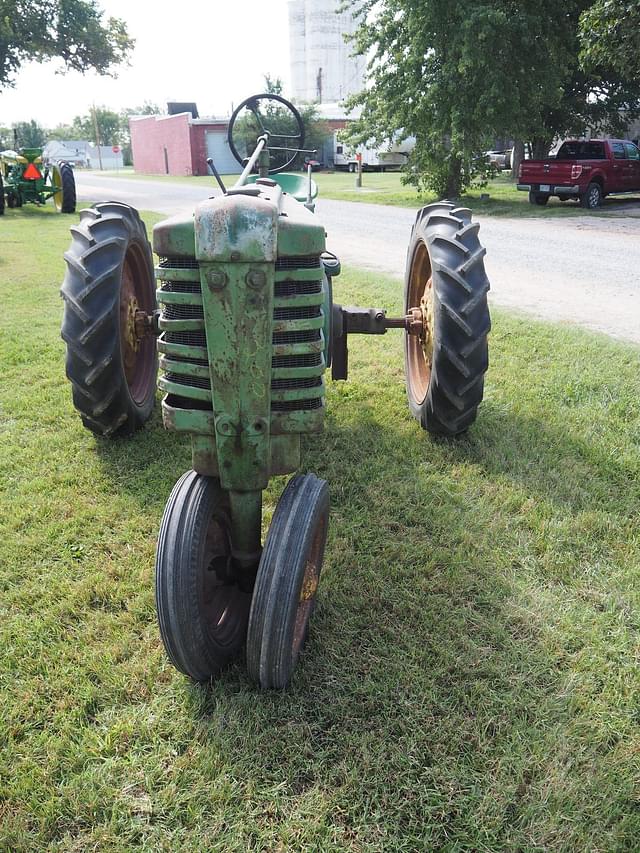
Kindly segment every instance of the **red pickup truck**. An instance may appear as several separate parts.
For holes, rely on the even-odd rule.
[[[558,196],[562,201],[571,198],[580,200],[582,206],[589,209],[597,209],[606,195],[640,190],[640,152],[634,143],[624,140],[593,140],[568,140],[561,145],[555,157],[543,160],[525,160],[520,164],[518,190],[529,191],[529,200],[532,204],[545,205],[550,196]]]

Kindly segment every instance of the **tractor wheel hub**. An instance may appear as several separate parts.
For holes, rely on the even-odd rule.
[[[431,364],[433,353],[433,335],[434,311],[432,278],[429,278],[420,301],[420,305],[409,309],[405,319],[405,327],[408,333],[419,338],[427,363]]]
[[[145,312],[140,311],[137,298],[133,296],[127,301],[126,311],[124,335],[127,345],[133,352],[138,352],[140,345],[140,340],[142,336],[139,332],[139,324],[138,315],[143,314],[144,316]]]

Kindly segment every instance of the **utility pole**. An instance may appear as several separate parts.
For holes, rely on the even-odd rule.
[[[94,128],[94,131],[96,139],[98,152],[99,166],[100,170],[103,170],[103,166],[101,152],[101,143],[98,126],[95,104],[92,107],[92,112]]]

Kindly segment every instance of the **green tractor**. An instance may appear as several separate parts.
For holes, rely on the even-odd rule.
[[[12,209],[27,203],[42,205],[51,197],[57,210],[62,213],[74,213],[76,206],[76,190],[73,169],[68,163],[52,164],[43,167],[41,148],[21,148],[17,151],[8,150],[0,152],[0,215],[5,213],[5,205]]]
[[[164,427],[191,437],[192,468],[177,481],[164,510],[156,551],[156,603],[160,632],[168,657],[178,669],[197,682],[210,680],[245,648],[249,676],[264,689],[287,686],[304,642],[316,598],[328,528],[329,496],[327,483],[311,473],[293,475],[279,499],[264,544],[261,540],[262,494],[271,476],[296,472],[301,466],[301,436],[322,430],[325,412],[325,373],[330,368],[333,380],[347,379],[349,334],[383,334],[397,328],[404,337],[406,384],[410,410],[422,428],[441,436],[457,436],[472,424],[481,401],[488,360],[487,336],[490,327],[483,253],[469,210],[442,201],[419,210],[409,242],[403,312],[395,318],[376,308],[343,307],[333,300],[340,263],[326,248],[324,227],[313,211],[316,188],[311,178],[282,172],[304,148],[304,125],[294,106],[276,96],[276,107],[289,110],[294,129],[270,128],[275,96],[258,94],[239,105],[229,124],[229,144],[244,169],[234,186],[227,190],[210,162],[223,193],[200,203],[192,215],[169,218],[154,227],[155,270],[145,228],[135,209],[114,201],[81,211],[66,258],[62,336],[67,346],[66,367],[74,402],[86,427],[101,437],[133,434],[149,418],[154,402],[158,365]],[[260,134],[244,152],[237,133],[243,109],[256,122]]]

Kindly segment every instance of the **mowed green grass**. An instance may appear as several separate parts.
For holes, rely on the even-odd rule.
[[[543,218],[547,217],[604,216],[618,216],[622,210],[627,216],[640,217],[639,196],[613,196],[605,199],[598,212],[585,211],[576,200],[562,202],[557,198],[551,198],[545,207],[530,205],[527,192],[519,191],[507,172],[503,172],[489,182],[486,187],[468,190],[461,198],[461,202],[479,214],[497,216]],[[414,187],[403,185],[400,172],[365,172],[362,177],[362,187],[356,187],[356,175],[340,171],[333,172],[322,171],[313,173],[321,198],[409,207],[415,208],[438,199],[434,193],[418,193]],[[119,177],[216,186],[214,176],[177,176],[137,174],[128,168],[117,172],[102,172],[106,176]],[[232,186],[239,175],[227,175],[222,178],[227,186]]]
[[[62,304],[58,294],[71,217],[26,207],[0,219],[0,364],[0,849],[10,851],[428,851],[632,851],[640,838],[639,646],[640,352],[602,337],[495,313],[485,400],[475,426],[459,441],[433,440],[411,419],[405,404],[400,334],[351,340],[349,383],[328,383],[327,431],[304,441],[304,467],[329,480],[332,499],[330,536],[311,638],[289,691],[261,694],[249,682],[241,662],[209,687],[194,686],[168,664],[159,639],[153,601],[153,559],[158,526],[169,490],[191,461],[186,440],[162,430],[159,415],[133,440],[99,441],[83,429],[72,407],[59,332]],[[337,300],[400,309],[400,283],[350,270],[335,283]],[[265,495],[269,515],[285,481],[280,477]]]

